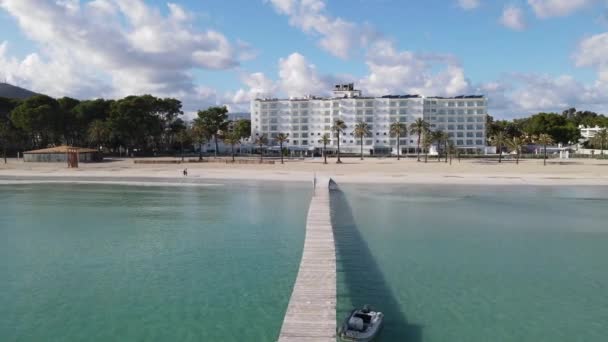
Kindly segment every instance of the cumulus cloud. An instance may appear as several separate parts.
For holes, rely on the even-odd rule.
[[[326,10],[326,3],[322,0],[266,0],[271,3],[278,13],[288,16],[290,25],[298,28],[308,34],[315,35],[319,37],[318,43],[320,47],[337,57],[344,59],[348,58],[356,49],[363,47],[380,34],[367,25],[359,25],[341,18],[329,15]]]
[[[608,83],[608,31],[600,34],[594,35],[582,40],[577,51],[578,51],[575,55],[575,61],[577,66],[582,67],[593,67],[598,71],[599,77],[599,81]]]
[[[471,10],[476,8],[480,6],[480,0],[458,0],[458,5],[463,9],[467,10]]]
[[[568,15],[574,12],[590,5],[599,2],[596,0],[528,0],[528,4],[531,6],[535,13],[539,18],[546,18],[564,16]]]
[[[79,97],[100,96],[110,97],[144,93],[191,98],[199,98],[199,93],[190,72],[197,69],[230,69],[239,65],[240,58],[249,54],[250,47],[244,42],[231,43],[222,33],[211,30],[198,30],[193,27],[192,18],[187,11],[177,4],[168,2],[168,15],[163,15],[159,9],[146,4],[141,0],[98,0],[83,2],[76,0],[49,1],[43,0],[0,0],[0,7],[16,19],[23,32],[31,39],[39,44],[41,53],[33,54],[20,61],[8,57],[5,45],[0,57],[4,72],[12,79],[37,91],[57,96],[68,94]]]
[[[500,19],[501,24],[508,28],[520,31],[526,29],[526,24],[524,16],[522,9],[516,6],[507,6],[503,11],[502,15]]]

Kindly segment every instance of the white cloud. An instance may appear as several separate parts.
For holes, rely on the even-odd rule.
[[[309,63],[304,56],[298,53],[293,53],[286,58],[279,60],[279,73],[281,90],[290,97],[299,97],[307,95],[317,95],[326,94],[330,89],[330,83],[318,74],[315,65]]]
[[[594,35],[582,40],[577,51],[578,51],[575,55],[575,62],[578,67],[593,67],[598,71],[599,77],[598,76],[600,82],[604,82],[608,84],[608,31],[600,34]]]
[[[471,10],[476,8],[480,6],[480,0],[458,0],[458,5],[463,9],[467,10]]]
[[[344,59],[348,58],[356,49],[363,47],[376,37],[379,34],[367,25],[358,25],[338,17],[334,17],[326,13],[326,6],[324,0],[268,0],[278,12],[289,17],[289,24],[300,29],[305,33],[319,36],[319,40],[318,44],[325,50],[337,57]]]
[[[544,18],[564,16],[568,15],[576,11],[598,2],[597,0],[528,0],[528,4],[531,6],[535,13],[539,18]]]
[[[174,3],[168,3],[168,15],[163,15],[159,9],[146,4],[141,0],[98,0],[83,2],[76,0],[49,1],[43,0],[0,0],[0,7],[16,19],[22,31],[31,39],[39,44],[40,51],[21,60],[8,57],[6,46],[1,50],[0,59],[2,69],[9,77],[34,90],[56,96],[69,95],[79,97],[103,96],[112,97],[132,94],[151,93],[160,96],[175,96],[183,99],[209,101],[208,94],[201,94],[191,75],[193,69],[231,69],[239,65],[241,57],[251,58],[251,47],[244,42],[231,43],[223,34],[212,30],[199,30],[194,28],[192,18],[185,9]]]
[[[521,8],[514,6],[507,6],[503,11],[500,21],[504,26],[511,29],[520,31],[526,29],[526,24],[523,12]]]

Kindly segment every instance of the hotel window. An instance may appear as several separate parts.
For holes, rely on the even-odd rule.
[[[461,123],[459,122],[465,122],[464,117],[458,117],[457,120],[457,122]]]
[[[463,115],[464,114],[464,110],[460,109],[456,112],[460,115]]]
[[[299,119],[297,118],[292,118],[291,121],[291,123],[299,123]]]
[[[301,121],[301,123],[308,123],[308,118],[302,118]]]
[[[475,102],[469,101],[471,102],[467,102],[467,106],[470,107],[474,107],[475,106]]]
[[[277,131],[277,126],[270,126],[270,130],[273,131]]]
[[[407,114],[407,110],[405,109],[400,109],[399,112],[400,115],[405,115]]]
[[[464,107],[465,106],[465,102],[459,101],[458,103],[458,107]]]
[[[273,139],[277,137],[278,135],[278,133],[271,133],[270,137]]]
[[[397,114],[397,111],[393,109],[392,109],[389,111],[390,115],[394,115]]]
[[[475,114],[475,110],[469,109],[468,108],[467,113],[469,115],[471,115]]]
[[[483,129],[483,125],[478,124],[477,126],[476,124],[476,129],[481,130]]]
[[[484,114],[484,110],[482,109],[478,109],[477,112],[477,114]]]
[[[324,103],[324,108],[329,108],[330,107],[330,103],[329,102],[325,102],[327,103]]]
[[[325,118],[324,121],[326,123],[331,123],[331,119],[329,118]]]
[[[363,114],[363,110],[357,110],[356,113],[358,115],[362,115]]]
[[[372,101],[368,101],[365,103],[366,107],[373,107],[373,103]]]
[[[291,106],[292,104],[292,108],[298,108],[298,104],[296,103],[292,103]]]
[[[467,130],[473,130],[474,129],[474,125],[467,125]]]
[[[464,137],[464,133],[462,132],[457,132],[457,137],[460,138]]]
[[[372,145],[373,141],[374,140],[365,140],[365,145]]]
[[[454,133],[453,132],[449,132],[448,135],[449,138],[454,138]]]
[[[467,132],[466,135],[467,138],[472,138],[474,137],[474,133],[472,132]]]
[[[457,129],[460,130],[464,130],[464,125],[457,125]]]
[[[267,131],[268,130],[268,126],[262,126],[262,131]]]
[[[300,134],[299,136],[299,133],[293,133],[292,136],[294,138],[299,138]]]
[[[308,104],[306,103],[302,103],[300,106],[300,108],[308,108]]]
[[[446,114],[446,113],[445,109],[440,109],[438,113],[438,114],[442,115]]]
[[[365,122],[370,123],[374,122],[373,121],[373,117],[366,117],[365,120]]]
[[[450,115],[454,115],[455,113],[455,111],[453,110],[448,110],[448,114]]]
[[[276,118],[272,118],[271,120],[270,118],[270,123],[275,123],[275,125],[278,121],[278,119]]]
[[[264,109],[268,108],[268,105],[267,104],[263,104],[262,107],[262,109]]]
[[[476,140],[476,145],[484,145],[483,140]]]
[[[448,107],[455,107],[455,103],[453,102],[448,102]]]
[[[445,122],[445,117],[441,117],[437,118],[437,121],[440,122]]]
[[[308,138],[308,133],[302,133],[301,136],[303,138]]]
[[[460,146],[464,145],[463,140],[457,140],[457,145]]]
[[[473,145],[473,140],[466,140],[467,145]]]
[[[454,130],[454,125],[448,125],[448,130]]]
[[[365,114],[368,115],[373,115],[373,110],[368,110],[370,109],[366,110],[365,109]]]
[[[478,138],[483,138],[483,132],[476,132],[475,137]]]
[[[484,106],[484,102],[482,101],[478,101],[477,104],[478,107],[480,107]]]
[[[308,140],[302,140],[302,145],[308,145]]]
[[[455,118],[453,117],[448,117],[448,122],[455,122]]]
[[[299,131],[299,126],[298,125],[294,125],[293,128],[293,130],[297,131],[298,129]]]
[[[477,117],[476,120],[478,122],[485,122],[486,120],[486,118],[484,117]]]
[[[399,105],[401,106],[399,107],[403,107],[407,106],[407,101],[400,101]]]
[[[301,128],[302,131],[307,131],[308,130],[308,126],[306,125],[302,125]]]
[[[403,117],[399,117],[399,122],[403,122],[401,123],[407,122],[407,117],[401,116]]]
[[[292,141],[292,145],[298,145],[299,144],[297,140],[293,140],[295,141]]]

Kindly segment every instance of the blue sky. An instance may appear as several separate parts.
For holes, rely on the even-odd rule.
[[[426,95],[458,95],[462,93],[485,93],[490,99],[491,111],[502,117],[514,117],[537,111],[560,111],[569,105],[607,112],[608,66],[607,48],[608,38],[607,2],[603,0],[521,0],[517,1],[455,0],[402,1],[394,0],[231,0],[176,0],[168,1],[118,0],[0,0],[0,76],[10,82],[55,96],[94,97],[113,97],[145,92],[181,98],[188,110],[211,104],[225,104],[234,109],[245,109],[249,100],[257,96],[299,96],[326,92],[331,82],[354,81],[370,94],[417,92]],[[348,28],[348,33],[334,35],[340,28]],[[110,33],[104,26],[116,26]]]

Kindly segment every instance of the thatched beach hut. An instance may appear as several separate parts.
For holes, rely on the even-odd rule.
[[[24,152],[23,156],[25,162],[68,162],[68,152],[72,153],[77,152],[79,162],[99,162],[103,160],[103,158],[100,152],[96,150],[87,148],[75,147],[65,145],[43,149]]]

